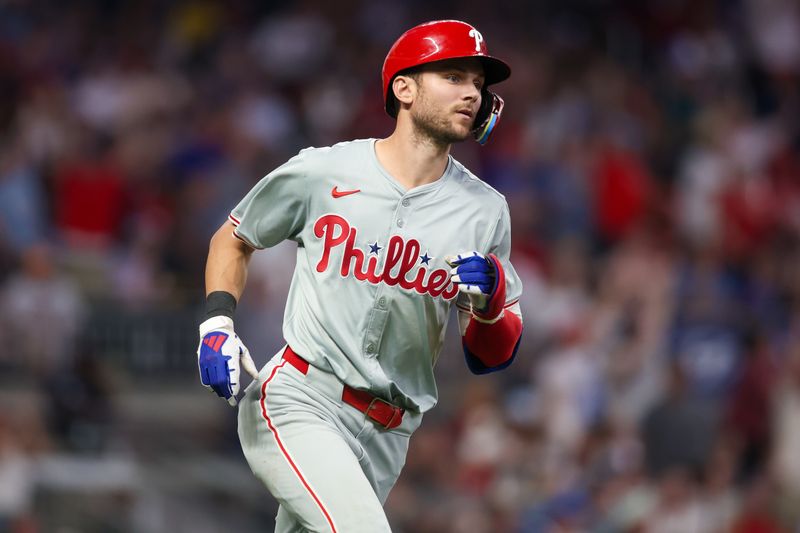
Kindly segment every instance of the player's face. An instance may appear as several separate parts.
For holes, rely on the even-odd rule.
[[[469,137],[481,102],[481,89],[484,83],[484,72],[480,61],[474,58],[443,61],[427,65],[419,76],[417,97],[410,109],[412,122],[418,132],[437,143],[448,144],[463,141]]]

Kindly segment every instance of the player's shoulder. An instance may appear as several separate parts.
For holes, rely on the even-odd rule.
[[[333,169],[338,169],[345,172],[362,163],[369,155],[370,139],[360,139],[340,142],[329,146],[314,146],[303,148],[291,160],[301,166],[305,174],[309,176],[321,174],[327,175]]]
[[[344,141],[328,146],[315,147],[313,146],[304,148],[300,150],[297,156],[309,160],[328,160],[328,159],[342,156],[347,157],[351,157],[354,153],[365,152],[370,148],[373,139],[356,139],[354,140]]]
[[[476,175],[453,157],[451,157],[453,183],[457,186],[460,193],[470,196],[470,199],[479,201],[486,205],[507,209],[507,202],[504,195],[489,184],[482,180]]]

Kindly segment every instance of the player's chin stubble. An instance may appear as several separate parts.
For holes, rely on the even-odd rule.
[[[447,145],[452,144],[466,140],[469,136],[470,132],[461,133],[456,130],[446,116],[438,115],[434,110],[427,106],[420,106],[424,108],[411,114],[412,122],[418,137],[431,143],[437,145]]]

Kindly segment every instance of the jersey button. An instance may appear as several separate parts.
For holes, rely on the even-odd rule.
[[[401,203],[403,207],[408,207],[410,204],[410,200],[406,199],[403,199]]]
[[[384,309],[386,305],[386,298],[384,297],[380,297],[378,301],[378,307],[382,309]]]
[[[371,343],[371,342],[367,344],[366,349],[366,353],[369,354],[373,354],[375,351],[375,347],[374,343]]]
[[[398,219],[397,224],[398,227],[402,227],[404,226],[404,222],[403,219]]]

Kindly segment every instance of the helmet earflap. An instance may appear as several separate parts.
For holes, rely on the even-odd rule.
[[[476,115],[474,128],[472,134],[476,141],[481,145],[486,144],[492,132],[498,123],[504,107],[504,100],[498,95],[485,88],[482,91],[482,97],[480,109]]]

